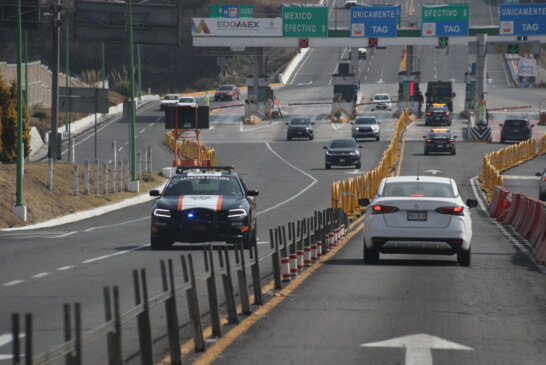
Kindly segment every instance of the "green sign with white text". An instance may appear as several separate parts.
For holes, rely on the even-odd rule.
[[[466,4],[457,4],[449,5],[422,5],[422,22],[433,22],[456,21],[464,21],[468,22],[469,14],[469,6]]]
[[[328,7],[304,7],[282,6],[283,37],[328,37]]]

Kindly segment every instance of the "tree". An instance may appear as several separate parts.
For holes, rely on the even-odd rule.
[[[0,162],[8,163],[12,163],[16,162],[17,156],[17,82],[12,82],[10,87],[0,76]],[[28,124],[28,117],[24,101],[23,102],[23,136],[24,156],[27,157],[30,153],[30,128]]]

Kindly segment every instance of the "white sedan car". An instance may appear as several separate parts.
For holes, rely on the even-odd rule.
[[[160,104],[160,109],[161,111],[165,110],[166,107],[172,105],[176,105],[178,101],[179,97],[179,95],[177,94],[167,94],[161,99]]]
[[[388,109],[390,112],[392,109],[392,102],[389,95],[385,93],[378,93],[373,96],[372,101],[373,103],[371,107],[372,109],[370,110],[379,109]]]
[[[464,203],[454,180],[446,177],[420,176],[398,176],[383,179],[373,200],[365,198],[359,200],[360,205],[367,206],[364,222],[364,263],[378,263],[380,253],[457,255],[457,262],[462,266],[469,266],[471,259],[472,222],[469,208],[477,206],[477,200],[469,199]]]
[[[177,104],[179,106],[184,106],[197,107],[198,105],[195,98],[190,96],[191,97],[180,97]]]

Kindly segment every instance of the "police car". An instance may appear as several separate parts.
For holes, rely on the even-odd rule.
[[[428,135],[422,137],[425,138],[424,147],[424,154],[427,155],[431,152],[449,152],[453,155],[457,154],[456,153],[455,140],[458,136],[453,136],[450,129],[440,128],[431,129]]]
[[[237,244],[242,244],[244,248],[249,248],[255,245],[257,236],[256,215],[256,202],[255,198],[258,194],[258,190],[249,190],[241,178],[236,174],[232,172],[233,167],[227,166],[192,166],[190,167],[178,167],[175,174],[168,181],[162,191],[156,190],[150,190],[149,195],[158,198],[153,202],[151,214],[151,248],[155,250],[164,249],[172,246],[176,242],[193,243],[218,241]]]

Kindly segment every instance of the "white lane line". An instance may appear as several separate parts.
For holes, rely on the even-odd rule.
[[[117,252],[112,254],[102,256],[86,260],[80,263],[85,264],[98,261],[116,256],[124,254],[128,252],[134,251],[148,246],[150,245],[148,244],[144,245],[142,245],[134,248],[122,251]]]
[[[106,228],[115,227],[122,225],[128,224],[136,222],[143,220],[150,219],[150,217],[146,216],[147,217],[138,218],[136,219],[110,225],[100,226],[96,227],[92,227],[85,230],[82,232],[89,232],[94,230]]]
[[[118,152],[122,151],[123,149],[123,147],[119,147],[121,148],[118,148]]]
[[[275,125],[278,123],[272,124],[266,124],[261,126],[255,127],[249,127],[248,129],[244,129],[244,123],[241,123],[240,132],[254,131],[260,129],[270,127]]]
[[[68,265],[70,266],[65,266],[55,269],[58,271],[65,271],[71,269],[75,267],[74,265]]]
[[[141,129],[143,130],[139,131],[139,134],[141,134],[145,132],[147,130],[145,129]]]
[[[499,223],[496,219],[489,217],[489,213],[483,201],[485,201],[485,197],[482,191],[477,189],[477,186],[479,186],[478,178],[477,176],[470,179],[470,184],[478,201],[479,205],[481,209],[495,225],[507,239],[527,257],[535,266],[540,271],[544,274],[546,274],[546,268],[541,265],[537,264],[536,260],[533,254],[529,245],[522,244],[517,240],[515,239],[513,234],[504,228],[503,224]],[[516,235],[520,237],[523,240],[527,241],[527,240],[516,232]]]
[[[128,145],[129,141],[125,141],[124,144],[124,145]]]
[[[31,277],[33,278],[41,278],[49,275],[52,274],[48,272],[44,272],[42,273],[36,274]]]
[[[25,281],[26,280],[14,280],[10,282],[8,282],[3,284],[3,286],[12,286],[17,285]]]
[[[294,72],[290,79],[292,79],[289,84],[292,85],[293,85],[294,82],[300,71],[304,65],[309,59],[314,50],[313,48],[310,48],[308,52],[304,55],[304,59],[300,64],[298,68]]]
[[[305,175],[311,179],[313,182],[293,196],[269,208],[265,209],[261,211],[256,214],[257,215],[268,212],[281,206],[293,200],[306,191],[319,181],[308,173],[297,167],[282,157],[276,152],[272,149],[268,142],[266,144],[267,148],[277,157],[291,167]]]

